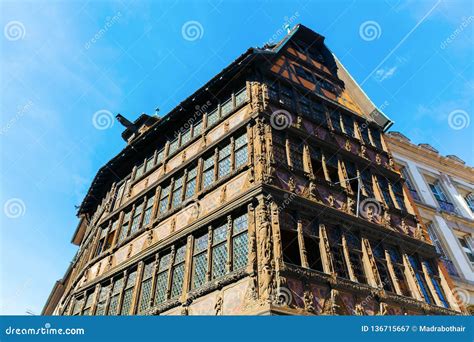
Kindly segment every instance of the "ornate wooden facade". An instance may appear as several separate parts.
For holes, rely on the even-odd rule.
[[[368,109],[369,101],[324,44],[324,38],[300,24],[277,45],[247,51],[189,98],[162,119],[143,115],[123,132],[128,146],[99,171],[79,210],[80,222],[72,241],[81,247],[62,280],[58,281],[44,309],[43,314],[74,315],[112,315],[143,314],[157,315],[302,314],[380,315],[391,314],[456,314],[464,311],[450,296],[450,279],[438,261],[438,256],[417,216],[409,194],[384,142],[382,113]]]

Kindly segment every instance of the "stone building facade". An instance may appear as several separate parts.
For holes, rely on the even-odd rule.
[[[474,186],[474,169],[466,164],[463,160],[453,155],[445,156],[440,155],[436,149],[429,145],[423,144],[416,145],[399,132],[391,132],[386,135],[386,140],[398,166],[406,180],[409,189],[432,241],[455,285],[453,294],[472,314],[474,310]]]
[[[414,209],[413,202],[388,150],[383,131],[391,123],[371,102],[325,45],[324,37],[299,24],[279,44],[249,49],[163,118],[142,115],[133,123],[120,116],[119,121],[127,127],[122,135],[128,145],[98,172],[78,212],[80,221],[72,240],[80,247],[64,278],[57,282],[44,309],[43,314],[70,315],[155,315],[313,314],[320,315],[459,314],[464,310],[451,296],[452,283]]]

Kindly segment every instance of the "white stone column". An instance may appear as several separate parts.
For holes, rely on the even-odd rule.
[[[448,196],[453,199],[454,205],[457,209],[457,213],[466,218],[473,220],[474,216],[463,197],[457,190],[453,184],[451,178],[447,175],[443,174],[440,178],[444,189],[448,192]]]
[[[425,179],[420,172],[417,164],[410,160],[403,159],[407,166],[407,168],[414,184],[417,187],[418,193],[423,203],[427,204],[434,207],[439,207],[438,203],[436,202],[428,185]]]
[[[434,228],[439,230],[438,236],[444,240],[444,242],[450,251],[453,257],[451,260],[456,266],[456,270],[463,276],[461,277],[470,281],[474,281],[474,272],[472,272],[471,266],[468,261],[457,240],[457,237],[446,223],[442,217],[435,215],[434,218],[435,224]]]

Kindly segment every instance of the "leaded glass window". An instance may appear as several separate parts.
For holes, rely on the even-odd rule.
[[[319,223],[317,219],[307,220],[303,218],[302,223],[303,237],[306,253],[308,265],[308,268],[323,272],[319,242]]]
[[[122,315],[126,315],[130,314],[130,312],[132,301],[133,294],[136,280],[136,271],[133,271],[128,275],[125,288],[124,291],[122,301],[122,305],[120,313]]]
[[[192,130],[188,129],[186,131],[182,133],[181,140],[181,146],[185,145],[189,140],[190,142],[191,136],[191,131]]]
[[[95,314],[96,316],[100,316],[105,314],[105,307],[107,299],[108,294],[110,290],[110,284],[108,285],[101,285],[101,288],[99,294],[97,306]]]
[[[221,109],[222,117],[224,117],[226,116],[232,111],[233,107],[232,99],[230,99],[225,102],[225,103],[221,105]]]
[[[372,249],[380,279],[383,287],[386,291],[395,292],[393,284],[388,269],[385,251],[381,242],[379,241],[377,242],[371,242]]]
[[[342,242],[342,232],[338,226],[328,226],[328,232],[331,252],[333,263],[334,269],[337,275],[341,277],[349,279],[349,275],[347,269],[347,265],[344,254],[344,250]]]
[[[212,278],[214,279],[222,276],[226,274],[227,252],[227,248],[226,244],[227,236],[227,225],[225,224],[213,230],[213,234],[212,261]]]
[[[147,310],[150,306],[151,292],[152,288],[153,268],[153,261],[148,261],[144,267],[142,280],[141,284],[139,300],[138,309],[138,314],[142,313]]]
[[[243,103],[247,100],[247,94],[245,86],[244,88],[237,92],[235,96],[236,107],[240,106]]]
[[[219,114],[217,109],[215,109],[210,113],[208,114],[207,119],[207,127],[209,127],[213,126],[217,122],[219,118]]]
[[[153,167],[154,163],[154,156],[152,156],[148,158],[146,162],[146,171],[148,171]]]
[[[76,298],[75,301],[74,306],[72,311],[72,315],[77,316],[75,315],[80,315],[82,306],[83,306],[84,302],[84,297],[80,297],[82,298]]]
[[[233,233],[232,244],[232,253],[233,251],[232,260],[232,270],[236,270],[246,266],[248,258],[248,235],[247,231],[248,227],[248,218],[247,214],[245,214],[240,216],[233,220],[232,235]]]
[[[309,100],[305,97],[303,96],[299,96],[299,107],[301,114],[305,115],[306,116],[311,116],[311,104]]]
[[[144,215],[143,222],[142,226],[144,227],[149,224],[151,220],[154,202],[154,196],[151,197],[147,199]]]
[[[303,143],[299,140],[295,140],[291,139],[290,142],[290,151],[291,151],[290,155],[292,163],[292,166],[296,169],[300,170],[304,170],[303,161]]]
[[[394,204],[391,197],[389,189],[389,184],[387,180],[384,176],[378,175],[377,174],[377,178],[378,184],[380,189],[384,200],[387,205],[391,207],[394,207]]]
[[[112,291],[109,305],[107,315],[117,315],[118,313],[118,303],[123,284],[123,278],[117,278],[114,282],[112,289]]]
[[[163,214],[164,213],[168,210],[168,206],[170,193],[170,189],[171,185],[167,185],[169,186],[164,187],[161,191],[159,206],[159,214]]]
[[[204,159],[203,166],[202,187],[205,188],[209,187],[213,182],[214,180],[214,156],[210,156],[210,157],[205,160]]]
[[[371,134],[372,140],[377,148],[381,150],[383,150],[383,148],[381,138],[381,132],[373,128],[371,128]]]
[[[193,137],[195,137],[201,134],[203,129],[203,124],[201,119],[200,121],[196,122],[193,126]]]
[[[140,224],[142,211],[143,211],[144,204],[143,201],[135,208],[135,211],[133,217],[132,224],[130,232],[130,236],[131,235],[137,231],[138,231]]]
[[[171,140],[169,147],[169,151],[168,155],[172,155],[177,150],[179,146],[179,141],[177,136],[172,142]]]
[[[127,237],[129,228],[130,215],[131,215],[130,211],[129,211],[125,213],[124,216],[123,220],[120,234],[119,241],[122,241]]]
[[[234,152],[235,158],[235,167],[236,169],[243,165],[247,163],[248,156],[247,143],[247,135],[248,134],[244,133],[235,140]]]
[[[228,145],[219,150],[218,171],[218,178],[220,178],[229,174],[231,169],[231,152],[230,145]]]
[[[279,132],[273,132],[273,150],[275,162],[278,164],[287,165],[288,161],[287,162],[286,145],[286,137],[283,133]]]
[[[347,230],[344,234],[347,243],[349,255],[350,264],[354,275],[358,283],[368,283],[366,278],[363,264],[362,253],[362,247],[360,238],[357,232],[354,232]]]
[[[332,125],[332,126],[336,132],[341,132],[342,130],[341,125],[341,121],[340,114],[337,110],[330,112],[330,117]]]
[[[364,169],[366,170],[361,171],[361,178],[363,186],[363,188],[367,197],[372,198],[374,197],[373,187],[373,183],[372,174],[369,172],[371,171]]]
[[[185,199],[187,199],[193,196],[195,192],[196,187],[197,167],[194,167],[188,172],[187,177],[185,193]]]
[[[170,265],[171,257],[170,252],[162,257],[159,262],[158,271],[156,278],[156,284],[154,301],[155,305],[164,302],[167,298],[166,299],[167,289],[168,272]]]
[[[312,102],[312,119],[318,124],[323,126],[327,126],[327,123],[326,110],[323,104],[318,102]]]
[[[368,145],[372,144],[371,143],[370,141],[368,128],[367,123],[359,123],[359,130],[361,134],[362,138],[363,141]]]
[[[184,275],[184,265],[185,267],[184,261],[185,257],[186,245],[184,245],[176,250],[175,258],[172,273],[171,296],[171,298],[175,297],[180,295],[182,291]]]
[[[354,131],[354,120],[352,116],[347,114],[344,114],[342,117],[343,124],[344,130],[345,133],[350,136],[353,137],[355,136]]]
[[[400,210],[406,210],[406,208],[404,200],[403,187],[401,181],[399,181],[395,183],[392,183],[392,189],[394,193],[396,201]]]
[[[164,156],[164,149],[162,149],[157,153],[156,164],[160,164],[163,160]]]
[[[125,182],[119,186],[119,187],[116,194],[113,205],[112,204],[113,209],[117,209],[120,204],[123,194],[125,186]]]
[[[144,167],[145,165],[143,163],[136,169],[135,178],[136,179],[140,178],[144,171]]]
[[[193,268],[192,283],[192,287],[195,288],[199,287],[204,284],[206,280],[207,266],[208,268],[207,258],[208,238],[208,234],[205,234],[195,239],[194,244]]]
[[[90,310],[92,305],[94,294],[94,292],[88,292],[86,295],[85,303],[84,307],[81,314],[85,316],[90,315]]]
[[[175,180],[173,188],[172,199],[172,208],[174,208],[178,206],[181,202],[182,198],[182,194],[183,180],[184,176],[181,176]]]

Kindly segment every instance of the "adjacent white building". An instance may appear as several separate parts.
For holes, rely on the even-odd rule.
[[[453,155],[441,156],[436,149],[427,144],[414,144],[406,137],[398,132],[389,132],[386,137],[387,142],[396,162],[404,176],[407,185],[433,242],[456,286],[454,294],[470,311],[474,313],[474,179],[474,168],[466,165],[464,161]]]

